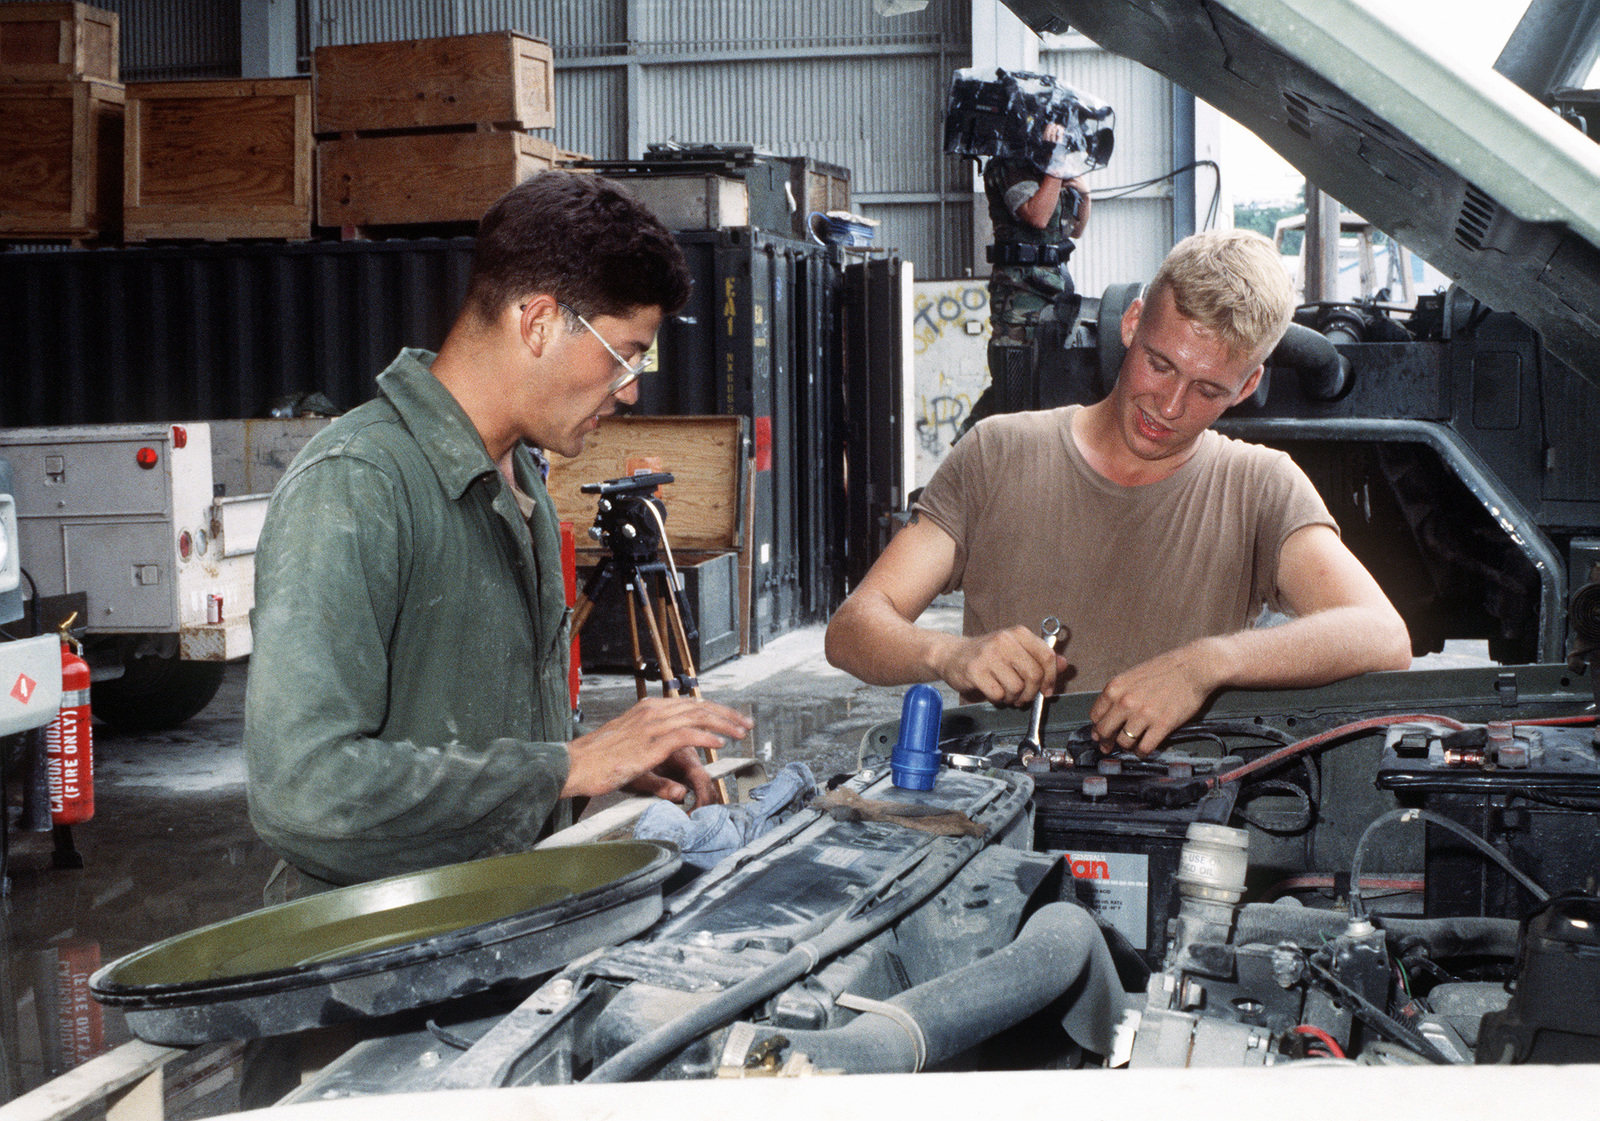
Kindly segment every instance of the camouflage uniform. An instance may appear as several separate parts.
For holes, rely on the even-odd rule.
[[[1032,343],[1033,329],[1043,313],[1052,306],[1054,294],[1073,294],[1074,288],[1064,260],[1058,265],[993,265],[989,286],[992,346],[1026,346]],[[1015,211],[1039,190],[1041,174],[1029,161],[993,158],[984,167],[984,181],[996,246],[1027,244],[1052,247],[1069,245],[1064,230],[1069,227],[1077,195],[1069,188],[1063,187],[1060,201],[1045,228],[1036,228],[1016,218]]]

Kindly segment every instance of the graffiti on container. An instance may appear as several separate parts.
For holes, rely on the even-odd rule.
[[[930,479],[988,383],[987,355],[989,299],[984,280],[916,281],[914,293],[915,406],[915,486],[922,486]]]
[[[984,285],[966,285],[945,290],[934,295],[919,292],[914,299],[915,315],[914,321],[915,353],[922,353],[937,340],[943,338],[948,328],[955,327],[961,332],[965,332],[965,322],[974,321],[982,324],[984,335],[988,330],[988,294]]]
[[[921,398],[921,411],[916,421],[917,438],[923,450],[939,458],[954,439],[971,408],[971,398],[966,392],[952,392],[948,377],[939,373],[939,393]]]

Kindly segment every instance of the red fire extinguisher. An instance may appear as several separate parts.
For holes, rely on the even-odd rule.
[[[562,547],[562,559],[566,602],[569,608],[574,607],[577,602],[575,525],[571,522],[563,521],[559,525]],[[568,686],[571,706],[575,719],[581,719],[580,691],[581,683],[581,652],[579,636],[575,628],[571,636]]]
[[[68,631],[75,614],[62,623],[62,696],[60,709],[46,730],[46,750],[52,821],[57,825],[70,825],[88,821],[94,815],[94,804],[89,665],[74,648],[77,644]]]

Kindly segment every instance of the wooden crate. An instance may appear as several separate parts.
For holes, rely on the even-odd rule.
[[[119,15],[81,3],[0,3],[0,81],[44,82],[83,78],[114,82],[119,79]]]
[[[791,188],[800,205],[802,224],[805,217],[814,212],[826,213],[833,210],[850,210],[850,172],[843,167],[803,157],[787,157],[783,159],[790,167]]]
[[[624,184],[628,192],[644,205],[670,230],[713,230],[751,225],[751,206],[749,186],[743,178],[713,174],[692,175],[630,176]]]
[[[249,238],[310,239],[313,210],[311,87],[310,79],[266,79],[134,83],[129,85],[125,177],[125,238],[130,241],[161,239],[227,240]]]
[[[743,455],[743,418],[736,416],[615,416],[604,419],[598,431],[588,436],[585,449],[577,458],[553,457],[547,486],[562,521],[574,523],[581,552],[599,551],[587,534],[597,515],[597,495],[581,493],[581,485],[630,476],[638,468],[671,472],[676,481],[659,489],[666,508],[665,528],[673,550],[723,551],[738,548],[742,542],[740,519],[740,467]]]
[[[558,151],[549,142],[519,132],[465,131],[408,133],[378,137],[356,137],[318,142],[318,223],[324,226],[355,227],[474,222],[502,195],[529,176],[552,167]]]
[[[314,52],[313,73],[316,86],[316,131],[322,135],[379,130],[437,128],[462,125],[493,124],[520,129],[553,127],[553,51],[547,42],[511,30],[442,38],[320,47]]]
[[[0,83],[0,237],[53,240],[94,240],[114,237],[120,224],[124,109],[124,93],[121,84],[83,80],[57,83]]]

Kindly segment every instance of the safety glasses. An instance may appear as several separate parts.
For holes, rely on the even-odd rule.
[[[561,304],[562,309],[568,314],[572,316],[591,333],[622,368],[624,372],[616,376],[608,386],[608,394],[617,394],[635,382],[641,375],[654,369],[654,359],[653,352],[647,351],[631,362],[625,360],[597,330],[582,316],[565,304]]]

